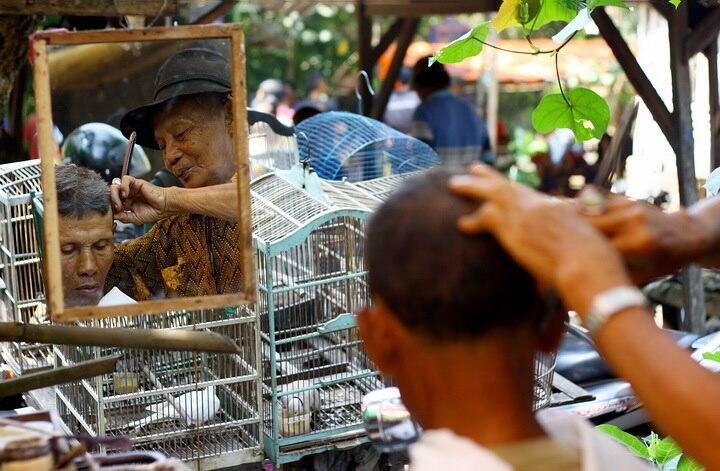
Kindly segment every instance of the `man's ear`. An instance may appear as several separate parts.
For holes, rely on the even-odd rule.
[[[565,323],[568,319],[567,310],[560,303],[548,308],[552,310],[547,313],[547,319],[540,329],[539,346],[540,350],[544,352],[549,353],[556,351],[559,347],[562,336],[565,330]]]
[[[380,301],[376,301],[373,305],[362,309],[358,314],[358,329],[360,337],[364,343],[364,347],[369,357],[384,374],[393,377],[401,362],[401,347],[406,335],[406,331],[388,308]]]

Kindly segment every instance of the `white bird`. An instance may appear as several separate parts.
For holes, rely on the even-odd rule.
[[[291,392],[291,394],[285,395],[279,398],[283,409],[283,413],[287,416],[295,416],[309,413],[321,409],[321,403],[320,394],[318,389],[314,389],[303,391],[293,392],[293,391],[305,389],[311,387],[312,383],[307,380],[299,380],[292,383],[282,386],[280,390]]]
[[[166,400],[157,404],[153,404],[145,409],[152,413],[148,416],[130,423],[127,426],[131,428],[142,427],[151,423],[164,421],[170,419],[179,418],[189,425],[203,424],[209,421],[217,414],[220,409],[220,401],[215,392],[215,385],[203,389],[189,392],[173,398],[172,404]]]

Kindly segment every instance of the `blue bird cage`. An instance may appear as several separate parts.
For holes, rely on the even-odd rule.
[[[299,136],[305,136],[298,139],[301,160],[307,161],[321,178],[329,180],[347,180],[356,182],[426,169],[437,165],[441,162],[435,151],[423,142],[400,132],[376,120],[348,112],[327,112],[312,117],[300,123],[296,128]]]

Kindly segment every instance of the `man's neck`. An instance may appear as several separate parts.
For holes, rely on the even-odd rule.
[[[533,377],[532,372],[532,353],[521,359],[522,353],[508,351],[501,344],[490,343],[470,346],[460,344],[434,349],[429,354],[433,358],[423,363],[423,376],[414,374],[407,385],[400,385],[402,389],[412,389],[412,400],[417,417],[426,430],[445,428],[487,447],[499,446],[529,439],[543,437],[545,433],[535,420],[532,408]]]

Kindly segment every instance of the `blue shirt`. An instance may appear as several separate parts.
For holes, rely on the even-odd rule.
[[[448,90],[441,90],[433,94],[425,101],[419,105],[415,111],[410,134],[426,142],[437,151],[443,163],[451,165],[466,165],[474,161],[481,160],[492,163],[493,158],[490,152],[490,145],[485,121],[475,110],[472,105]]]

